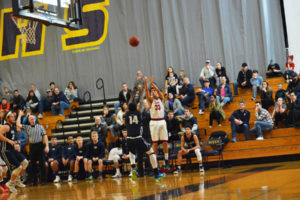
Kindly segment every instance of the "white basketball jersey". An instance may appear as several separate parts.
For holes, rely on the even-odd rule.
[[[150,110],[151,119],[163,119],[164,117],[164,106],[161,100],[162,99],[153,99],[153,100]]]

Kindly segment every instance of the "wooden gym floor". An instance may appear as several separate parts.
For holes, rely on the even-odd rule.
[[[200,173],[195,171],[191,172],[186,172],[176,175],[168,174],[167,177],[157,182],[151,177],[142,178],[135,182],[131,181],[127,176],[120,179],[115,179],[107,178],[101,182],[95,180],[91,182],[87,181],[79,181],[76,183],[70,183],[50,184],[46,186],[30,187],[19,189],[19,195],[0,194],[0,199],[16,199],[20,200],[27,199],[33,200],[38,199],[64,200],[71,199],[83,200],[106,199],[120,200],[131,199],[206,199],[234,200],[237,199],[266,200],[268,199],[273,200],[300,199],[300,161],[294,161],[290,162],[286,162],[241,166],[237,166],[225,169],[221,168],[220,169],[214,168],[206,171],[204,176],[200,176]]]

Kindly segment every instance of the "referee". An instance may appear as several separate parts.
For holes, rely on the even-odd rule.
[[[46,185],[46,175],[45,158],[45,154],[41,152],[43,152],[43,149],[47,154],[49,151],[48,138],[45,130],[43,126],[35,123],[35,117],[32,115],[29,116],[29,124],[31,125],[24,125],[20,124],[21,118],[24,114],[24,112],[20,110],[19,115],[17,121],[17,126],[27,133],[29,140],[30,146],[30,150],[29,155],[32,166],[31,169],[32,182],[32,186],[36,186],[37,184],[37,161],[38,161],[41,171],[41,181],[42,185]]]

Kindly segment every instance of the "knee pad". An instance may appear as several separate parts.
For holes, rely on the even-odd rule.
[[[21,167],[24,171],[26,169],[28,165],[28,162],[25,158],[21,163]]]
[[[21,165],[20,167],[17,168],[12,171],[12,175],[18,176],[22,169]]]

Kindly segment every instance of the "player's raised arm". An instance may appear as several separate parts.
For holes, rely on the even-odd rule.
[[[152,100],[150,96],[149,90],[148,87],[147,78],[146,75],[143,79],[144,81],[144,85],[146,98],[149,104],[149,107],[152,103]]]
[[[152,82],[151,85],[156,91],[158,93],[159,97],[161,100],[162,101],[164,101],[164,97],[159,88]]]

